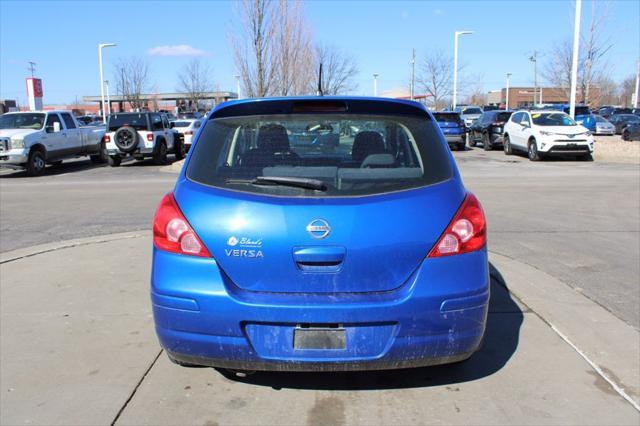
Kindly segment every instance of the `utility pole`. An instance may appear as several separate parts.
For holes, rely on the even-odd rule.
[[[512,74],[513,73],[507,73],[506,76],[506,95],[505,110],[509,110],[509,98],[510,82],[510,78]]]
[[[575,118],[575,102],[577,87],[577,72],[578,62],[579,46],[580,28],[581,8],[582,0],[576,0],[576,5],[574,27],[573,53],[572,56],[571,82],[570,101],[570,117]]]
[[[412,67],[411,78],[411,82],[410,99],[414,101],[415,87],[415,48],[413,48],[412,53],[412,59],[411,63]]]
[[[31,73],[31,76],[33,79],[35,70],[36,63],[32,61],[28,61],[29,66],[28,69],[29,69]]]
[[[537,57],[538,53],[535,49],[533,53],[533,54],[529,59],[534,65],[534,85],[533,98],[533,102],[534,106],[536,104],[537,86]]]
[[[240,94],[241,89],[240,84],[240,75],[234,75],[234,76],[236,80],[237,100],[241,98],[241,92]]]

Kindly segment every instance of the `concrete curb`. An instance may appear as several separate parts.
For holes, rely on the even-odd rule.
[[[621,396],[640,412],[640,333],[634,328],[618,318],[601,306],[586,297],[556,278],[538,269],[502,254],[490,252],[490,259],[500,272],[506,283],[509,291],[538,316],[563,340],[569,345]],[[151,231],[135,231],[50,243],[16,250],[0,254],[0,264],[14,261],[54,251],[88,245],[135,238],[151,238]]]
[[[0,264],[10,262],[24,258],[58,250],[91,244],[101,243],[124,239],[139,238],[152,235],[150,231],[131,231],[129,232],[119,233],[68,240],[38,245],[6,252],[0,254]]]
[[[525,304],[537,315],[560,337],[591,365],[619,394],[640,411],[640,332],[588,298],[561,281],[538,269],[507,256],[491,252],[490,259],[503,276],[510,292]]]

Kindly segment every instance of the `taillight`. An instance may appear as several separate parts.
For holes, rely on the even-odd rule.
[[[105,135],[103,136],[103,140],[105,143],[109,143],[111,140],[111,139],[109,135]]]
[[[153,140],[153,133],[147,133],[147,141],[152,142]]]
[[[154,245],[159,249],[170,252],[188,255],[204,257],[211,257],[211,255],[181,212],[172,193],[170,193],[164,196],[156,212],[153,223],[153,237]]]
[[[486,219],[482,208],[477,198],[469,192],[458,211],[437,243],[428,255],[431,258],[466,253],[478,250],[485,246],[486,242]]]

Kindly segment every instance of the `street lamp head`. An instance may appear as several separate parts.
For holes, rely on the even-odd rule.
[[[99,43],[99,48],[101,48],[101,49],[105,47],[111,47],[118,46],[114,43],[101,43],[100,45]]]
[[[473,31],[457,31],[455,32],[456,36],[461,35],[466,35],[473,34]]]
[[[507,78],[511,77],[512,75],[513,74],[509,72],[507,73],[506,74]]]
[[[380,75],[378,73],[374,73],[373,76],[375,78],[376,78]]]

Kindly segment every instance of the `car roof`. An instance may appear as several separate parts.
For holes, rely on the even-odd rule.
[[[361,113],[365,114],[373,112],[381,114],[398,115],[419,115],[429,118],[428,112],[425,106],[415,101],[400,99],[376,97],[342,96],[304,96],[300,97],[285,97],[253,98],[237,100],[232,100],[218,104],[209,114],[207,118],[217,118],[233,116],[271,114],[291,114],[295,108],[309,108],[317,107],[319,113],[343,112],[352,113]],[[301,109],[299,113],[312,112],[311,110],[305,111]],[[323,107],[328,109],[322,110]]]

